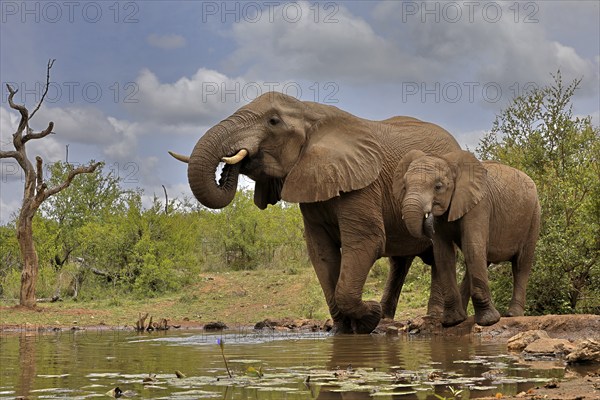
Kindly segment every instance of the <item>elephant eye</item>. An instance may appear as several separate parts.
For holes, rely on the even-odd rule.
[[[270,126],[275,126],[279,124],[281,122],[279,118],[275,116],[274,116],[270,118],[268,122]]]
[[[435,185],[435,189],[436,191],[440,191],[443,187],[444,186],[442,182],[437,182]]]

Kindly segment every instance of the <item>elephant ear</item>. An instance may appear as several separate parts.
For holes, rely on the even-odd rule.
[[[462,217],[480,202],[487,192],[485,188],[485,182],[487,178],[487,171],[479,160],[471,153],[467,151],[455,151],[442,156],[449,164],[455,176],[455,186],[453,195],[451,201],[449,212],[448,221],[454,221]]]
[[[273,205],[277,203],[281,198],[281,192],[283,185],[283,179],[279,178],[266,178],[255,182],[255,186],[254,197],[254,202],[257,207],[261,209],[266,209],[269,204]]]
[[[393,184],[392,188],[394,197],[399,201],[403,201],[405,188],[404,181],[404,177],[411,163],[415,160],[426,155],[423,151],[414,149],[406,153],[396,168],[393,178]]]
[[[308,132],[307,140],[296,163],[286,177],[281,193],[281,197],[284,201],[299,203],[307,203],[327,200],[340,195],[343,192],[348,192],[364,188],[377,179],[382,167],[382,151],[379,143],[365,122],[349,118],[329,118],[325,121],[316,123]]]

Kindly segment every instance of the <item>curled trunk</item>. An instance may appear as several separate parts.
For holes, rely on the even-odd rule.
[[[222,158],[230,155],[231,150],[225,149],[223,143],[227,136],[227,131],[219,124],[208,131],[197,143],[190,157],[188,167],[188,178],[191,190],[198,201],[208,208],[219,209],[224,207],[231,203],[235,195],[240,169],[240,163],[231,165],[225,163],[218,183],[216,180],[215,175]]]
[[[425,234],[431,232],[433,228],[432,224],[433,217],[430,213],[429,221],[431,225],[426,228],[424,233],[425,217],[425,209],[420,199],[412,197],[406,196],[403,202],[402,212],[405,225],[412,236],[416,238],[423,238]]]

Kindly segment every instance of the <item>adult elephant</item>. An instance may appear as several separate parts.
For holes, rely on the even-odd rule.
[[[383,316],[380,302],[362,300],[362,290],[370,269],[378,257],[391,256],[392,278],[382,301],[386,316],[393,316],[399,291],[412,257],[430,252],[430,239],[412,237],[401,222],[400,208],[392,197],[392,178],[395,169],[404,154],[414,148],[440,155],[460,148],[458,143],[447,131],[433,124],[408,117],[396,117],[381,122],[359,118],[332,106],[298,100],[283,94],[271,92],[262,95],[210,129],[198,141],[189,157],[175,155],[179,160],[188,161],[188,180],[194,196],[205,206],[217,209],[227,206],[235,195],[239,174],[243,174],[255,181],[254,203],[262,209],[281,200],[299,203],[303,218],[308,252],[324,293],[337,333],[371,333]],[[217,183],[215,174],[222,160],[225,164]]]
[[[436,267],[433,272],[437,281],[442,283],[445,300],[442,323],[452,325],[465,319],[467,306],[470,296],[473,302],[476,322],[481,325],[492,325],[501,318],[493,304],[488,283],[487,266],[493,262],[512,261],[513,293],[507,316],[522,316],[524,312],[526,287],[534,259],[534,252],[539,232],[541,211],[535,183],[523,172],[509,166],[490,161],[479,162],[471,152],[457,151],[442,155],[429,155],[419,150],[410,150],[401,161],[395,173],[393,186],[394,194],[401,204],[405,223],[410,233],[416,237],[428,237],[432,239]],[[456,284],[455,244],[462,250],[466,265],[466,271],[460,293]]]

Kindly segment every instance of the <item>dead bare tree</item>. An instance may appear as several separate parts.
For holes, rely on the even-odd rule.
[[[26,143],[30,140],[43,138],[51,134],[54,126],[54,122],[49,122],[47,128],[37,133],[30,128],[30,121],[41,106],[48,91],[50,80],[50,72],[55,60],[49,60],[47,66],[46,85],[41,98],[31,115],[25,105],[14,104],[13,98],[18,91],[7,84],[9,106],[20,113],[21,117],[17,130],[13,135],[14,150],[4,151],[0,150],[0,158],[14,158],[25,173],[24,192],[22,203],[17,222],[17,238],[23,263],[21,278],[20,299],[20,305],[33,309],[36,305],[35,291],[39,266],[38,258],[33,238],[32,220],[35,214],[41,204],[49,197],[67,188],[78,174],[94,172],[100,163],[92,164],[71,169],[65,179],[61,184],[48,188],[43,176],[43,159],[37,155],[35,167],[26,154]]]

